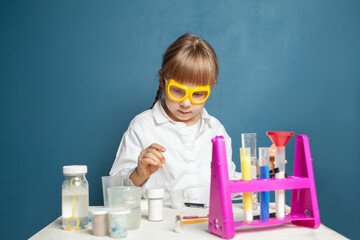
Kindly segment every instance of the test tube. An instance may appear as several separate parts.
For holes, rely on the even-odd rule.
[[[269,177],[269,148],[259,148],[259,166],[260,170],[259,171],[259,175],[260,179],[268,179]],[[260,192],[260,220],[263,221],[268,221],[269,219],[269,191],[264,191],[266,192]]]
[[[252,179],[256,179],[257,177],[258,168],[256,167],[258,166],[257,161],[257,149],[256,142],[257,144],[256,137],[256,133],[243,133],[242,135],[241,133],[242,147],[243,148],[250,148],[251,167]],[[257,192],[253,192],[252,195],[252,199],[253,203],[252,208],[253,206],[253,210],[257,210],[258,204],[258,194]]]
[[[250,148],[240,148],[241,169],[242,173],[242,180],[247,181],[248,181],[252,180],[251,175],[251,163],[250,152]],[[252,208],[252,193],[250,192],[246,192],[248,193],[243,193],[243,202],[244,222],[247,223],[251,223],[253,219]]]
[[[280,179],[286,178],[285,177],[285,147],[276,147],[275,152],[275,168],[278,168],[279,170],[280,171],[275,174],[275,178]],[[281,220],[285,218],[285,190],[279,190],[275,191],[276,211],[276,218],[280,220]]]

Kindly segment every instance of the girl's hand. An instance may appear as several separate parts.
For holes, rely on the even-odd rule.
[[[165,159],[162,153],[166,151],[164,147],[159,144],[155,143],[152,144],[152,145],[142,150],[138,158],[138,165],[137,167],[129,177],[136,186],[140,186],[144,184],[147,179],[155,172],[160,168],[162,168],[164,163],[165,163]]]
[[[275,149],[276,149],[274,144],[272,144],[269,149],[269,169],[271,170],[275,168]],[[287,160],[285,160],[285,164],[287,164]]]

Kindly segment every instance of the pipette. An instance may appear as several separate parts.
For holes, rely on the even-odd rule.
[[[251,163],[250,152],[250,148],[240,148],[241,168],[242,176],[242,180],[247,181],[248,181],[252,180],[251,175]],[[244,222],[249,223],[253,222],[252,205],[252,192],[246,192],[248,193],[243,193],[243,204],[244,218]]]

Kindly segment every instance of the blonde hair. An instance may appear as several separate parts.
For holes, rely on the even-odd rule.
[[[213,87],[217,81],[217,77],[219,73],[217,58],[214,50],[208,42],[192,34],[184,34],[168,47],[163,57],[162,67],[159,71],[159,86],[155,100],[151,108],[155,105],[156,102],[160,99],[165,88],[165,79],[174,79],[178,82],[203,86],[209,85]]]

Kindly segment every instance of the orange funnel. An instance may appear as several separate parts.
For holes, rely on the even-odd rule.
[[[290,139],[293,135],[294,137],[294,132],[267,132],[267,134],[270,138],[273,143],[276,147],[285,147],[287,143]]]

